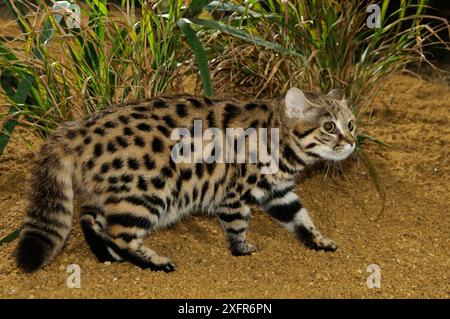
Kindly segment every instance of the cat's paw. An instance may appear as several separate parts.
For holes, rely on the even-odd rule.
[[[316,244],[316,245],[315,249],[320,250],[328,251],[332,252],[336,251],[338,247],[335,241],[332,240],[325,237],[320,238]]]
[[[161,256],[153,256],[151,260],[151,264],[152,264],[149,268],[154,271],[163,271],[167,273],[175,271],[175,266],[171,261],[169,257]]]
[[[338,247],[335,241],[332,240],[322,236],[318,237],[316,237],[309,240],[303,240],[303,243],[309,248],[316,250],[322,250],[328,252],[332,252],[336,251]]]
[[[163,271],[167,273],[175,271],[175,265],[171,262],[167,262],[169,263],[158,265],[157,268],[153,270],[158,270]]]
[[[298,239],[304,243],[308,247],[312,249],[318,250],[331,251],[336,251],[338,246],[337,246],[336,242],[323,236],[317,231],[312,228],[301,227],[297,227],[296,232]]]
[[[232,255],[236,256],[240,256],[249,255],[256,251],[257,249],[258,248],[254,245],[250,244],[246,242],[242,242],[234,244],[231,247],[231,251]]]
[[[163,271],[167,273],[175,271],[175,265],[171,261],[169,257],[154,255],[149,258],[145,256],[134,254],[128,254],[127,260],[131,262],[137,266],[143,269],[148,269],[154,271]]]

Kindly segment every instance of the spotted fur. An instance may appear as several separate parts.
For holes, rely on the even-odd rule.
[[[335,251],[336,244],[319,233],[295,191],[295,176],[307,166],[324,159],[342,159],[352,151],[354,146],[354,129],[348,128],[353,117],[344,100],[333,95],[314,95],[291,90],[285,98],[244,102],[231,99],[212,99],[187,95],[160,97],[118,105],[78,122],[65,123],[50,136],[39,152],[32,174],[32,191],[16,254],[18,266],[25,271],[32,272],[48,264],[62,248],[71,229],[74,195],[81,200],[81,226],[88,244],[99,261],[129,261],[141,267],[156,270],[171,271],[175,269],[169,258],[160,256],[143,243],[143,238],[150,232],[167,226],[194,212],[203,211],[216,215],[225,230],[232,255],[248,255],[256,250],[246,239],[251,205],[257,204],[311,248]],[[184,127],[193,130],[193,120],[202,120],[204,130],[209,127],[280,128],[280,162],[277,174],[261,174],[262,163],[173,163],[169,152],[176,142],[169,137],[174,127]],[[336,124],[336,132],[325,132],[323,124],[330,121]]]

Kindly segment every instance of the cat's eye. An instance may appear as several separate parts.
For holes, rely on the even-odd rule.
[[[328,121],[323,124],[323,128],[326,132],[331,133],[333,133],[336,127],[334,122],[330,121]]]
[[[354,129],[354,122],[352,119],[350,122],[349,120],[348,127],[349,131],[353,131]]]

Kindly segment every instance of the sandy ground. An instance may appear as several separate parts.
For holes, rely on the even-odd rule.
[[[121,298],[162,298],[205,297],[212,298],[257,297],[270,298],[389,297],[435,297],[448,298],[450,290],[449,272],[450,260],[449,240],[450,220],[448,204],[449,200],[449,116],[450,88],[404,76],[396,76],[376,104],[375,122],[369,127],[369,131],[391,145],[389,149],[373,145],[367,147],[368,153],[381,174],[387,196],[386,209],[377,221],[381,205],[380,196],[362,164],[349,162],[343,176],[312,175],[300,185],[299,191],[317,223],[324,233],[336,240],[341,247],[334,253],[317,252],[307,249],[261,211],[255,211],[251,224],[249,240],[259,246],[260,250],[250,257],[233,257],[229,254],[224,236],[216,219],[200,216],[186,219],[173,228],[153,234],[145,242],[160,253],[172,256],[178,270],[170,274],[145,271],[127,263],[106,265],[97,262],[84,241],[77,220],[65,249],[51,265],[32,275],[24,275],[15,268],[11,256],[15,242],[0,246],[0,296],[34,298],[44,297]],[[0,159],[0,237],[20,225],[28,190],[26,179],[32,153],[16,136]],[[69,289],[66,285],[66,266],[73,263],[81,265],[81,289]],[[367,289],[366,280],[369,274],[366,269],[371,263],[381,266],[381,289]]]
[[[314,174],[305,179],[298,190],[322,232],[338,242],[340,248],[334,253],[316,252],[306,248],[260,210],[254,210],[249,233],[249,241],[258,245],[259,251],[250,257],[232,257],[228,251],[224,235],[217,221],[213,218],[198,216],[186,219],[171,229],[157,232],[147,238],[146,243],[160,253],[171,257],[177,266],[176,272],[168,274],[142,270],[128,263],[99,264],[83,239],[76,214],[73,230],[64,250],[52,264],[34,274],[25,275],[16,268],[11,257],[16,241],[0,247],[0,298],[248,298],[398,298],[403,297],[450,298],[450,236],[449,184],[450,106],[450,87],[404,75],[392,77],[387,88],[376,101],[373,121],[366,130],[392,146],[386,149],[373,144],[366,147],[367,153],[380,173],[387,197],[385,209],[380,217],[381,200],[372,180],[363,165],[353,160],[347,161],[344,175],[338,176]],[[0,161],[0,238],[21,225],[28,189],[27,178],[33,152],[25,146],[19,134],[15,134]],[[81,289],[69,289],[66,284],[68,264],[78,264],[81,268]],[[366,284],[369,264],[378,264],[381,269],[381,289],[369,289]],[[35,148],[40,142],[35,138]]]

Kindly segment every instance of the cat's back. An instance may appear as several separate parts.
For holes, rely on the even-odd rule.
[[[103,197],[102,201],[115,196],[127,196],[148,193],[154,194],[160,198],[171,199],[171,204],[184,208],[209,204],[212,199],[221,201],[231,180],[235,180],[241,166],[230,163],[204,161],[203,153],[200,160],[178,162],[174,159],[172,149],[180,141],[171,134],[178,128],[193,137],[198,129],[201,139],[204,129],[215,128],[224,132],[227,127],[238,127],[247,128],[251,126],[265,125],[270,115],[270,106],[264,103],[252,101],[244,102],[231,99],[212,99],[188,95],[177,95],[141,100],[117,105],[93,115],[81,121],[68,123],[57,130],[56,134],[63,142],[65,152],[75,159],[74,181],[81,193]],[[191,138],[189,147],[194,154],[196,146]],[[202,146],[210,142],[202,140]]]

